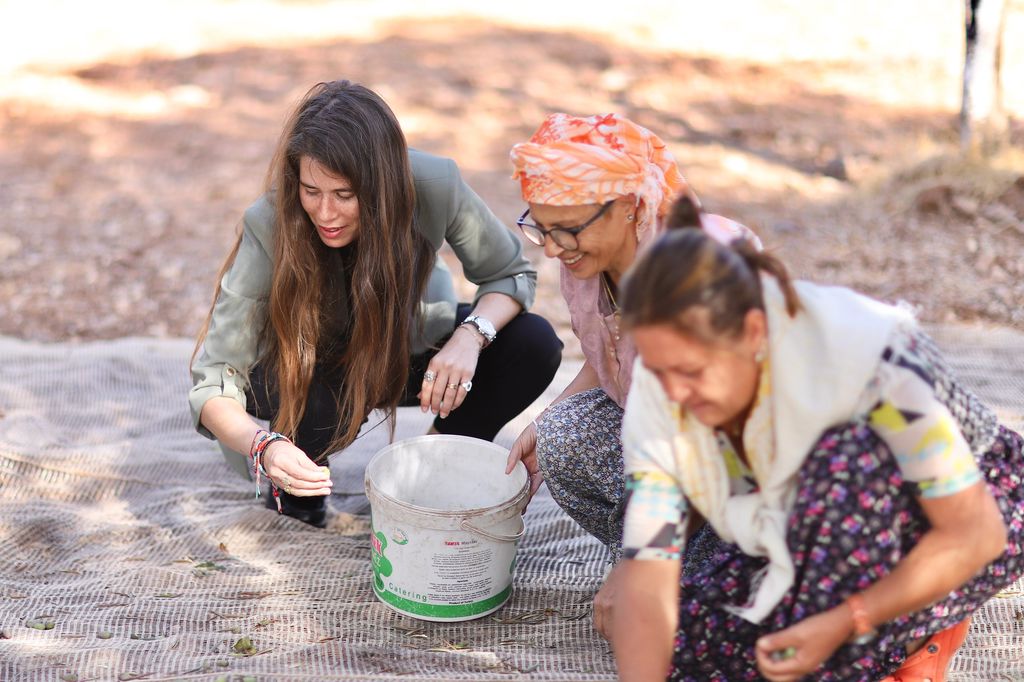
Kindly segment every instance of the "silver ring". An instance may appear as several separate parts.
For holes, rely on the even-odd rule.
[[[424,373],[423,381],[427,383],[431,383],[435,381],[436,377],[436,373],[432,371],[428,370]]]
[[[471,391],[473,384],[472,380],[466,380],[466,381],[459,385],[461,385],[461,386],[467,393]]]

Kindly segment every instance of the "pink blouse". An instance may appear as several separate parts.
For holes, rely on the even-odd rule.
[[[602,286],[601,275],[581,280],[576,278],[562,265],[560,276],[561,290],[569,311],[572,329],[579,340],[585,359],[597,373],[601,387],[620,407],[624,407],[630,384],[636,350],[630,338],[620,334],[618,316]],[[726,243],[742,235],[761,248],[761,242],[749,228],[725,217],[705,213],[702,217],[704,230],[718,241]],[[658,226],[639,235],[638,252],[652,241],[663,229],[659,222]]]

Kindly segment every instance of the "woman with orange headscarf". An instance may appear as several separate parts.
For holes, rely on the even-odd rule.
[[[620,334],[617,295],[620,279],[646,244],[661,230],[661,224],[675,196],[691,192],[670,151],[656,134],[614,113],[580,118],[559,112],[548,117],[528,142],[515,145],[510,154],[528,208],[517,222],[527,238],[561,263],[561,290],[568,306],[573,330],[580,341],[585,361],[577,377],[516,440],[509,457],[509,470],[521,459],[531,474],[532,494],[545,479],[553,497],[572,518],[609,548],[614,564],[621,550],[623,493],[623,461],[620,437],[623,411],[636,351],[630,340]],[[725,243],[740,235],[757,240],[747,228],[719,216],[706,214],[687,218]],[[612,587],[605,585],[595,599],[595,625],[606,637]],[[687,559],[699,561],[701,540],[692,541]],[[715,543],[713,534],[704,542]]]

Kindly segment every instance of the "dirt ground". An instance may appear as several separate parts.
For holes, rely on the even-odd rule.
[[[848,285],[885,299],[906,299],[930,322],[970,320],[1024,328],[1024,104],[1017,88],[1007,88],[1013,146],[989,162],[967,162],[956,154],[960,39],[956,0],[931,3],[925,12],[912,1],[854,3],[865,11],[831,19],[816,3],[738,1],[744,12],[689,16],[669,3],[639,2],[630,23],[617,16],[566,12],[552,19],[541,3],[525,2],[513,21],[507,8],[467,16],[458,0],[430,4],[431,12],[398,2],[386,12],[367,0],[210,2],[202,12],[192,3],[144,3],[157,18],[112,1],[69,5],[47,0],[26,16],[0,5],[8,46],[0,52],[0,325],[0,334],[41,341],[194,335],[210,301],[215,275],[244,209],[257,196],[283,117],[296,98],[315,82],[344,76],[376,88],[396,109],[412,146],[454,157],[478,192],[510,226],[523,205],[509,176],[508,148],[528,137],[547,113],[560,110],[583,114],[617,111],[654,130],[668,142],[708,209],[744,221],[802,277]],[[1024,82],[1024,0],[1014,0],[1007,29],[1004,82]],[[542,274],[538,309],[567,333],[554,264],[528,246]],[[898,40],[909,30],[921,50]],[[790,25],[793,35],[772,32]]]

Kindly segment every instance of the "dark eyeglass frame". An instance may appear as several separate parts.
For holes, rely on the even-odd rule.
[[[594,216],[581,225],[574,227],[560,227],[545,229],[535,224],[526,222],[526,219],[529,215],[529,208],[524,212],[515,223],[530,242],[539,246],[544,246],[547,237],[550,236],[558,246],[571,252],[579,247],[578,236],[581,232],[601,218],[615,201],[614,199],[604,203]]]

